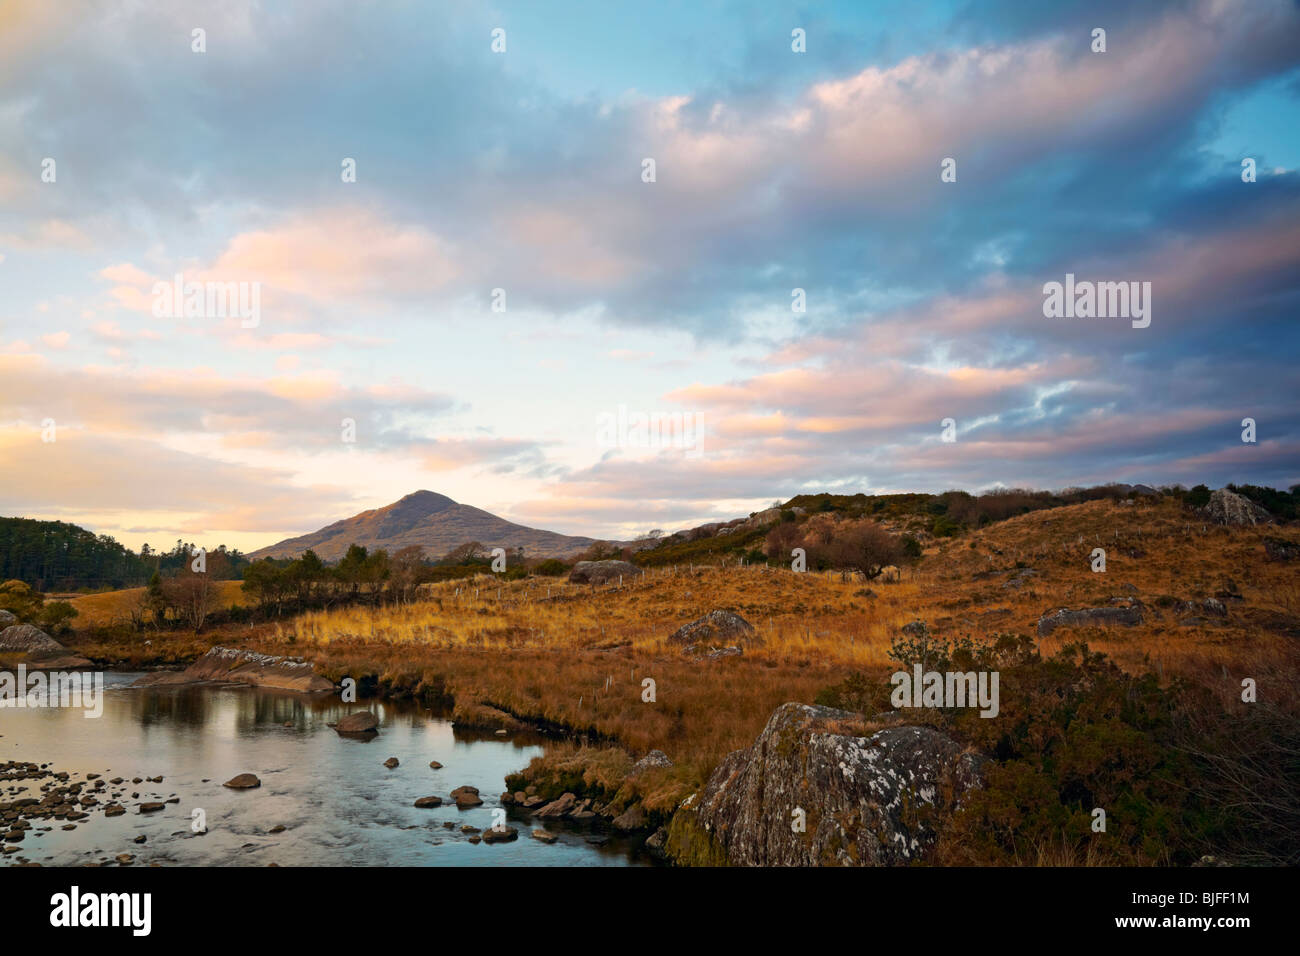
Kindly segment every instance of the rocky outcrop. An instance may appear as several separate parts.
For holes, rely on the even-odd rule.
[[[1209,502],[1203,510],[1208,519],[1220,524],[1232,526],[1253,526],[1259,524],[1271,523],[1273,519],[1267,510],[1246,498],[1227,489],[1220,489],[1212,493]]]
[[[1037,633],[1039,637],[1048,636],[1060,626],[1073,627],[1091,624],[1136,626],[1143,622],[1142,606],[1133,598],[1119,598],[1111,605],[1106,607],[1084,608],[1073,610],[1064,608],[1042,615],[1037,624]]]
[[[861,735],[872,728],[861,715],[825,707],[788,702],[776,710],[751,748],[730,753],[715,770],[703,790],[689,798],[675,816],[668,837],[668,853],[682,863],[724,863],[749,866],[896,865],[918,860],[933,842],[937,816],[953,811],[971,788],[982,786],[982,759],[942,733],[927,727],[893,727]]]
[[[215,646],[183,671],[148,674],[137,680],[133,686],[168,685],[199,683],[237,683],[307,693],[321,693],[334,691],[333,682],[314,673],[312,665],[299,658],[280,657],[227,647]]]
[[[601,561],[580,561],[573,567],[568,579],[569,583],[592,584],[601,584],[622,579],[629,581],[643,573],[641,569],[627,561],[615,560],[603,560]]]
[[[682,626],[667,639],[672,643],[684,645],[688,653],[703,654],[727,648],[756,646],[763,644],[753,626],[738,614],[729,610],[715,609],[695,621]]]
[[[29,669],[51,670],[67,670],[90,667],[92,662],[70,651],[60,643],[32,624],[15,624],[0,630],[0,653],[20,653],[26,655],[23,661]]]

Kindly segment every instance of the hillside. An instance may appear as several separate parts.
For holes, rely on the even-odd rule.
[[[594,539],[530,528],[510,522],[481,509],[458,503],[446,496],[422,489],[382,508],[370,510],[336,522],[312,533],[285,540],[251,553],[250,558],[297,558],[310,548],[324,561],[335,561],[343,557],[350,545],[359,544],[370,550],[385,549],[392,553],[409,546],[423,546],[427,557],[439,558],[459,545],[475,540],[488,548],[523,549],[527,557],[565,557],[574,555],[592,546]]]

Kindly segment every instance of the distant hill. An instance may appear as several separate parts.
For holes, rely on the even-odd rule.
[[[587,549],[596,539],[561,534],[518,525],[478,508],[458,503],[446,496],[421,489],[391,504],[338,521],[310,534],[288,539],[253,552],[251,558],[297,558],[310,548],[324,561],[334,561],[343,557],[350,545],[359,544],[370,550],[385,549],[391,554],[405,547],[417,545],[424,547],[426,558],[440,558],[457,546],[474,540],[489,548],[524,549],[525,557],[568,557]]]

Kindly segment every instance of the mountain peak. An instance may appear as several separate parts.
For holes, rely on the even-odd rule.
[[[333,561],[342,557],[349,545],[356,543],[371,549],[384,548],[392,553],[406,546],[419,545],[425,549],[427,557],[438,558],[460,544],[476,541],[487,547],[523,548],[530,556],[571,556],[590,546],[594,539],[566,535],[517,525],[477,508],[459,503],[444,495],[421,488],[388,505],[339,520],[313,533],[286,540],[251,553],[250,557],[298,557],[309,547],[324,561]]]

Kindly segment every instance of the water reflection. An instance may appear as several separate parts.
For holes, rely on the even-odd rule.
[[[137,675],[109,674],[102,718],[86,719],[80,710],[0,711],[0,758],[53,763],[53,769],[124,777],[125,816],[107,819],[98,811],[72,831],[61,831],[61,821],[34,821],[34,828],[51,825],[53,830],[31,832],[20,855],[47,864],[81,864],[133,852],[138,864],[241,865],[627,865],[647,862],[632,842],[583,828],[548,825],[561,839],[550,847],[528,837],[534,825],[524,816],[511,814],[509,822],[521,830],[518,842],[471,845],[461,827],[489,828],[505,776],[544,751],[544,739],[456,731],[448,720],[410,702],[372,702],[347,706],[330,696],[312,698],[267,689],[190,687],[133,689],[125,686]],[[447,794],[464,783],[480,788],[485,805],[470,810],[413,808],[417,797]],[[340,737],[328,725],[354,709],[372,709],[380,719],[380,734],[369,740]],[[235,792],[220,783],[246,771],[261,777],[262,788]],[[157,815],[139,815],[136,803],[179,797]],[[195,809],[205,813],[209,832],[195,835],[189,827]],[[164,782],[130,785],[130,779],[160,776]],[[393,771],[382,765],[392,755],[401,762]],[[138,846],[131,841],[143,833],[147,842]]]

